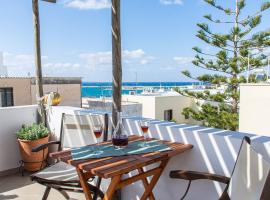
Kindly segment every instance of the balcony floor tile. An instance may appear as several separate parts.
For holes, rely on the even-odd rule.
[[[37,183],[32,182],[30,179],[29,175],[25,175],[23,178],[20,174],[15,174],[15,175],[0,177],[0,200],[18,199],[19,200],[36,200],[41,199],[43,194],[45,190],[45,186],[43,186]],[[65,199],[60,193],[55,190],[52,189],[48,198],[48,200],[65,200]],[[70,197],[75,200],[83,200],[84,198],[83,194],[77,193],[71,193],[70,191]]]

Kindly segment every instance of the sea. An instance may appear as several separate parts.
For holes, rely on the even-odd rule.
[[[132,92],[136,92],[134,93],[138,94],[142,93],[145,88],[149,88],[158,89],[160,88],[169,89],[176,87],[181,87],[194,85],[198,85],[202,84],[199,82],[123,82],[122,86],[122,94],[129,94]],[[97,98],[102,96],[107,97],[111,97],[112,95],[112,83],[110,82],[83,82],[82,85],[82,97],[90,97]]]

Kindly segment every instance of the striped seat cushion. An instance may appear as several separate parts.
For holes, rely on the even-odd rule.
[[[79,177],[78,179],[76,168],[66,163],[62,162],[59,162],[38,172],[32,175],[32,178],[35,179],[37,178],[42,179],[46,181],[51,181],[70,182],[74,182],[79,180]]]

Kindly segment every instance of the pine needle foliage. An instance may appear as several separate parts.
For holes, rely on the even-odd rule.
[[[205,43],[212,47],[214,53],[210,53],[204,52],[200,47],[192,47],[197,54],[192,62],[194,66],[214,72],[195,77],[188,71],[181,71],[185,76],[204,82],[220,86],[224,85],[226,89],[224,93],[211,94],[209,91],[201,92],[179,91],[181,94],[190,96],[199,99],[205,100],[209,103],[203,103],[198,111],[191,108],[185,108],[182,113],[186,118],[190,117],[201,122],[206,126],[225,129],[234,130],[238,130],[239,91],[239,84],[247,82],[245,74],[249,71],[267,66],[267,55],[265,55],[263,50],[270,47],[270,30],[260,31],[256,30],[262,21],[262,14],[270,8],[270,2],[264,2],[256,13],[251,14],[247,14],[245,9],[247,5],[245,0],[235,0],[235,3],[229,8],[219,5],[216,0],[203,0],[210,6],[215,8],[224,14],[223,19],[217,19],[210,14],[203,16],[208,23],[197,23],[199,29],[196,36]],[[222,25],[226,29],[225,33],[218,33],[212,30],[210,25],[216,28]],[[248,77],[248,82],[255,82],[254,73]],[[248,69],[248,61],[250,66]],[[213,100],[215,104],[211,103]]]

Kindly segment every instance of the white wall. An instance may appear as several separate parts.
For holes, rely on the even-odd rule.
[[[168,178],[171,170],[183,169],[181,170],[191,170],[214,173],[228,176],[229,178],[232,171],[240,145],[241,139],[245,134],[238,132],[229,131],[198,126],[157,121],[153,120],[151,124],[149,136],[166,140],[174,141],[193,144],[194,146],[192,150],[187,151],[180,155],[173,157],[163,173],[154,189],[154,193],[157,199],[162,200],[170,199],[171,200],[179,200],[184,193],[187,186],[187,181]],[[205,180],[200,180],[192,182],[189,194],[185,199],[190,200],[204,199],[202,200],[217,200],[224,188],[224,185]],[[252,140],[252,145],[255,149],[257,151],[263,155],[266,160],[270,162],[270,137],[253,135],[249,135]],[[141,196],[143,192],[143,186],[141,182],[137,182],[122,190],[122,200],[138,200]],[[136,118],[131,118],[126,120],[126,126],[131,134],[140,134],[138,122]]]
[[[37,107],[34,105],[30,106],[18,106],[12,107],[0,108],[0,172],[3,171],[19,167],[19,162],[21,159],[17,142],[16,136],[16,132],[21,128],[22,124],[31,124],[36,122],[37,113]]]
[[[255,133],[259,135],[265,135],[270,136],[270,128],[269,124],[270,114],[270,84],[241,84],[240,87],[240,100],[239,123],[239,131],[250,133]]]
[[[104,99],[104,103],[102,100],[89,100],[87,105],[82,106],[93,111],[112,112],[112,102],[110,101],[106,102]],[[121,107],[123,115],[132,116],[142,116],[142,104],[138,103],[130,102],[122,102],[122,107]]]
[[[161,200],[165,199],[178,200],[185,190],[187,185],[186,181],[177,180],[169,178],[169,172],[175,169],[194,170],[215,173],[223,175],[230,176],[240,145],[241,139],[245,134],[237,132],[216,129],[199,126],[183,124],[177,124],[169,122],[164,122],[152,119],[149,136],[161,139],[193,144],[194,148],[186,152],[171,159],[168,165],[159,180],[157,185],[154,189],[154,193],[157,199]],[[16,107],[10,108],[0,109],[0,138],[0,171],[18,166],[18,160],[20,159],[15,133],[20,127],[22,123],[32,123],[35,119],[36,107],[19,107],[16,112]],[[203,194],[203,199],[212,200],[216,200],[223,189],[224,186],[210,181],[203,181],[199,180],[192,183],[191,189],[187,199],[202,199],[201,194]],[[53,107],[50,111],[50,125],[56,137],[59,133],[61,117],[61,112],[78,114],[89,111],[73,107],[65,107],[59,106]],[[270,137],[254,135],[249,135],[252,140],[252,145],[257,151],[263,155],[266,160],[270,161]],[[143,187],[140,181],[123,189],[122,194],[123,200],[138,200],[143,191]],[[130,134],[140,134],[140,130],[138,122],[139,118],[125,118],[125,124],[126,128]]]
[[[155,106],[155,96],[149,96],[131,95],[123,95],[122,98],[123,101],[132,102],[137,102],[142,104],[142,116],[145,117],[151,118],[155,118],[155,111],[156,113]]]
[[[178,200],[185,190],[188,182],[169,178],[169,172],[176,169],[191,170],[215,173],[223,175],[230,176],[241,142],[241,139],[245,134],[238,132],[229,131],[198,126],[194,125],[180,124],[155,120],[152,119],[149,136],[165,140],[176,141],[184,143],[189,143],[194,145],[193,149],[186,152],[171,159],[169,163],[158,182],[158,183],[154,190],[154,194],[158,200],[168,199],[173,200]],[[208,181],[203,181],[199,180],[192,183],[191,189],[187,199],[202,199],[201,194],[204,194],[203,199],[212,200],[216,200],[223,189],[224,185]],[[270,137],[253,135],[249,135],[252,140],[252,146],[270,162]],[[141,181],[122,189],[122,200],[138,200],[143,191],[143,187]],[[77,108],[67,107],[53,107],[52,117],[51,121],[57,126],[58,126],[60,118],[62,112],[73,113],[78,114],[85,111]],[[131,117],[125,119],[125,126],[129,134],[141,134],[138,122],[139,117]],[[57,133],[58,128],[54,129]],[[53,117],[57,115],[57,119]]]

